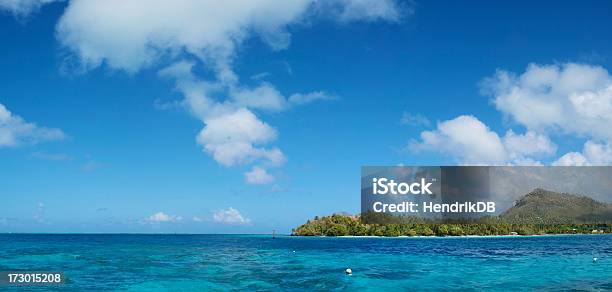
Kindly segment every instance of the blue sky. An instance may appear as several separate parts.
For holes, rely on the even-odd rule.
[[[359,174],[361,165],[515,164],[604,165],[612,164],[611,130],[604,126],[612,121],[612,48],[608,37],[612,35],[611,3],[600,1],[565,1],[550,3],[419,1],[415,2],[334,0],[322,5],[305,0],[281,5],[264,1],[219,3],[198,1],[147,4],[135,1],[125,5],[70,1],[0,1],[0,194],[0,232],[161,232],[232,233],[287,232],[311,217],[340,211],[359,212]]]

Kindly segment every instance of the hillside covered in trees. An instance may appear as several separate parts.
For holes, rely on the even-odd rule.
[[[580,223],[590,223],[595,222],[612,223],[612,204],[597,201],[589,197],[549,191],[542,189],[535,189],[524,196],[500,216],[504,221],[512,223],[536,223],[557,224]]]

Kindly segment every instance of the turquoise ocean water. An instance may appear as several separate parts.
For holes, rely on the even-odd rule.
[[[457,290],[592,290],[597,291],[612,290],[612,235],[535,236],[531,237],[449,238],[307,238],[283,236],[275,238],[263,235],[50,235],[0,234],[0,271],[15,270],[47,270],[64,272],[68,281],[56,290],[116,290],[139,291],[149,290],[170,291],[244,290],[350,290]],[[354,271],[349,277],[343,272],[348,266]],[[57,289],[49,286],[34,288],[40,290]],[[2,286],[0,290],[13,288]]]

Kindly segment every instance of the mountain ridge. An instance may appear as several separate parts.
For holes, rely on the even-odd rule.
[[[587,196],[575,194],[555,192],[540,188],[536,188],[516,201],[514,205],[499,215],[501,220],[511,223],[554,224],[585,223],[595,223],[612,222],[612,204],[598,201]]]

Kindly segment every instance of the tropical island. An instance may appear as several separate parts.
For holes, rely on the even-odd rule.
[[[461,236],[474,235],[483,236],[506,235],[582,234],[595,234],[612,233],[612,204],[597,201],[589,197],[549,191],[542,189],[535,189],[521,198],[510,208],[498,216],[486,216],[468,223],[440,222],[414,217],[400,217],[382,214],[362,214],[358,215],[342,214],[334,214],[330,216],[315,217],[292,231],[292,235],[297,236],[384,236],[388,237],[407,236]],[[373,220],[362,220],[367,216],[384,216],[384,222],[392,224],[367,224],[362,221],[371,222]]]

